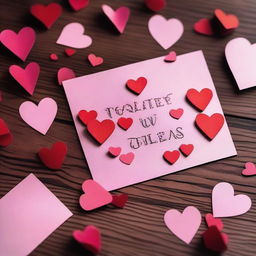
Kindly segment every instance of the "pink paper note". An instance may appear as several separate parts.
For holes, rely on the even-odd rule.
[[[4,196],[0,200],[0,256],[24,256],[29,254],[45,239],[56,229],[72,215],[70,211],[51,191],[32,174],[30,174],[15,187]]]
[[[200,90],[204,88],[210,88],[213,92],[213,98],[205,110],[204,114],[211,115],[215,113],[223,113],[219,100],[202,51],[198,51],[178,56],[176,61],[168,64],[164,60],[165,56],[77,78],[62,82],[64,87],[81,144],[91,171],[93,178],[107,190],[112,190],[172,173],[205,163],[236,155],[236,151],[226,122],[215,138],[211,141],[207,140],[198,130],[195,126],[195,119],[198,112],[186,102],[185,96],[188,89],[193,88]],[[133,125],[126,131],[117,126],[112,134],[101,146],[97,145],[85,131],[86,129],[77,118],[78,112],[83,109],[88,111],[95,110],[98,114],[97,119],[101,121],[105,119],[112,119],[116,124],[119,117],[133,118]],[[194,144],[194,150],[188,157],[180,156],[176,163],[172,165],[163,160],[163,152],[168,151],[178,150],[181,144]],[[110,158],[107,153],[110,146],[121,147],[123,153],[133,152],[136,156],[130,165],[123,164],[118,158]],[[148,82],[142,93],[138,96],[127,89],[125,84],[128,79],[136,79],[144,76]],[[181,119],[177,120],[169,115],[170,110],[181,108],[185,111]]]

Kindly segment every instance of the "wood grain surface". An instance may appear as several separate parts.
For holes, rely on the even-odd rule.
[[[88,7],[78,12],[73,12],[66,1],[56,1],[62,4],[64,11],[62,15],[50,30],[45,30],[29,13],[30,6],[35,3],[49,3],[50,1],[36,0],[0,0],[0,31],[7,28],[17,31],[24,26],[32,26],[37,32],[36,43],[26,62],[35,61],[41,65],[41,73],[34,95],[30,96],[12,79],[8,72],[8,67],[12,64],[25,65],[1,45],[0,50],[0,88],[3,92],[3,100],[0,104],[0,115],[8,124],[14,136],[14,141],[10,146],[0,149],[0,196],[4,195],[27,175],[32,172],[75,214],[46,239],[31,255],[35,256],[56,255],[66,256],[89,255],[83,248],[72,239],[72,230],[81,229],[86,225],[93,224],[102,230],[103,246],[100,256],[179,256],[216,255],[202,246],[201,234],[207,228],[203,221],[197,234],[190,245],[187,245],[170,233],[163,221],[163,215],[170,208],[182,210],[189,205],[195,205],[202,214],[211,212],[211,192],[214,185],[219,182],[224,181],[232,183],[237,192],[246,194],[251,197],[253,202],[251,210],[242,216],[223,219],[225,233],[229,234],[230,244],[224,256],[244,256],[255,255],[256,247],[256,177],[242,177],[241,172],[246,161],[256,161],[256,88],[239,91],[224,58],[224,48],[226,43],[234,37],[246,37],[252,42],[256,42],[256,0],[215,0],[211,1],[199,0],[169,0],[166,8],[159,13],[168,18],[174,17],[179,19],[184,23],[185,31],[183,37],[171,48],[179,54],[187,53],[196,50],[203,49],[211,73],[238,152],[238,156],[197,167],[119,190],[129,194],[129,202],[123,210],[108,206],[89,213],[82,211],[78,203],[82,182],[91,176],[78,139],[63,89],[57,84],[56,75],[58,68],[65,66],[71,68],[80,76],[167,54],[153,39],[148,32],[147,23],[153,13],[145,8],[142,0],[92,0]],[[57,116],[46,136],[41,135],[22,121],[18,113],[19,105],[26,100],[37,102],[48,95],[56,100],[59,108]],[[220,8],[239,17],[241,25],[233,34],[222,38],[201,36],[193,32],[192,25],[201,18],[211,17],[215,8]],[[85,26],[86,32],[94,39],[91,47],[79,50],[77,54],[69,58],[64,55],[64,47],[55,43],[63,26],[71,22],[80,22]],[[49,145],[58,140],[66,141],[69,149],[67,157],[61,170],[53,171],[43,166],[37,156],[38,149]],[[119,36],[102,13],[101,7],[103,3],[109,4],[114,8],[125,5],[131,8],[131,16],[124,34]],[[88,64],[87,55],[92,52],[106,59],[103,65],[93,68]],[[49,53],[58,53],[59,59],[56,63],[49,60]]]

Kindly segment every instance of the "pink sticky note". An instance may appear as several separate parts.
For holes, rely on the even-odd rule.
[[[16,186],[4,196],[0,199],[0,256],[22,256],[30,254],[36,247],[72,215],[69,209],[42,183],[37,179],[35,175],[30,174]]]
[[[226,121],[217,135],[212,141],[207,140],[198,130],[195,125],[195,119],[198,111],[189,105],[185,98],[186,92],[192,87],[199,91],[204,88],[210,88],[214,95],[204,112],[207,116],[216,113],[223,114],[219,100],[202,51],[191,52],[177,57],[176,61],[171,64],[163,61],[164,57],[160,57],[73,79],[63,82],[64,87],[80,141],[92,174],[93,178],[107,190],[113,190],[175,172],[220,159],[236,155],[236,151]],[[133,119],[133,125],[126,131],[117,126],[111,136],[101,145],[97,145],[86,131],[84,126],[77,117],[80,110],[83,109],[88,111],[94,109],[98,114],[97,119],[101,121],[105,119],[110,119],[116,123],[120,117],[129,117]],[[183,144],[194,144],[193,153],[186,158],[182,156],[172,165],[168,164],[163,158],[163,152],[176,150]],[[114,145],[120,147],[123,153],[133,152],[135,156],[131,165],[124,164],[117,158],[108,157],[108,148]],[[144,76],[147,80],[147,84],[141,94],[137,95],[126,88],[127,79],[136,79]],[[170,109],[176,109],[181,108],[185,111],[181,119],[177,120],[169,116]]]

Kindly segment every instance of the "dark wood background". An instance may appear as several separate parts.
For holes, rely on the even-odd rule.
[[[12,64],[25,65],[4,48],[0,46],[0,88],[3,92],[3,100],[0,104],[0,117],[6,121],[14,135],[14,141],[10,146],[0,149],[0,196],[4,195],[27,175],[32,172],[75,214],[47,238],[31,255],[59,255],[64,256],[87,255],[83,248],[72,239],[72,231],[90,224],[96,225],[102,230],[103,248],[100,255],[113,256],[151,256],[216,255],[202,247],[201,234],[207,228],[203,220],[197,234],[190,245],[185,244],[169,232],[163,221],[163,215],[170,207],[182,210],[189,205],[195,205],[202,214],[211,212],[211,191],[216,183],[223,181],[232,183],[237,192],[244,193],[251,197],[253,202],[251,210],[242,216],[223,219],[225,232],[230,238],[229,249],[224,255],[235,256],[255,255],[256,247],[256,194],[255,189],[256,177],[242,177],[241,172],[246,161],[256,161],[256,88],[239,91],[224,58],[224,48],[226,43],[234,37],[246,37],[252,42],[256,42],[256,0],[218,0],[214,1],[196,0],[173,0],[159,13],[168,18],[177,17],[184,23],[185,31],[183,37],[171,48],[179,54],[187,53],[199,49],[203,50],[211,73],[238,152],[238,156],[208,164],[122,189],[118,192],[129,193],[129,201],[124,209],[119,209],[109,206],[88,213],[81,210],[78,201],[81,191],[81,185],[84,180],[90,178],[90,173],[80,146],[63,89],[57,84],[56,75],[58,69],[64,66],[72,68],[80,76],[163,55],[167,53],[153,40],[148,31],[147,22],[154,13],[146,9],[142,0],[92,0],[88,7],[78,12],[73,12],[66,1],[61,1],[64,11],[61,17],[50,30],[46,30],[29,15],[29,7],[35,3],[49,3],[50,1],[36,0],[0,0],[0,31],[7,28],[17,31],[24,26],[32,26],[37,32],[36,43],[26,62],[35,61],[41,65],[40,77],[33,97],[29,96],[11,77],[8,72],[8,67]],[[18,113],[18,108],[23,101],[30,100],[37,103],[48,95],[57,101],[59,109],[55,121],[46,136],[39,134],[22,121]],[[211,17],[215,8],[220,8],[239,17],[241,25],[233,34],[224,38],[204,37],[193,32],[192,25],[202,17]],[[77,54],[69,58],[64,55],[65,47],[55,44],[63,26],[71,22],[80,22],[85,26],[86,32],[94,39],[91,47],[79,50]],[[57,171],[50,170],[43,166],[37,156],[38,148],[48,146],[60,139],[68,144],[69,151],[62,169]],[[124,34],[119,36],[101,12],[102,3],[110,4],[114,8],[125,5],[131,8],[131,16]],[[95,68],[91,67],[87,60],[87,55],[92,52],[105,58],[104,64]],[[58,53],[59,59],[56,63],[49,60],[49,53]]]

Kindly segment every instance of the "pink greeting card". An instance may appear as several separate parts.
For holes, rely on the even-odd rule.
[[[208,140],[195,125],[195,121],[198,111],[186,101],[186,94],[189,89],[193,88],[199,91],[205,88],[209,88],[213,94],[211,101],[203,113],[210,116],[215,113],[224,115],[202,51],[196,51],[191,53],[178,56],[176,61],[172,63],[165,62],[164,57],[160,57],[93,74],[65,81],[63,84],[81,144],[92,175],[95,180],[108,190],[113,190],[199,165],[235,155],[236,151],[226,122],[213,140]],[[111,119],[116,124],[120,117],[133,118],[133,123],[129,129],[125,130],[116,125],[113,134],[101,145],[97,144],[86,130],[85,126],[78,120],[78,114],[80,110],[94,110],[98,112],[97,120]],[[172,165],[163,159],[163,152],[177,150],[183,144],[193,144],[194,148],[193,152],[187,157],[181,154],[178,160]],[[143,91],[138,96],[126,88],[126,81],[131,79],[135,80],[140,77],[145,77],[148,82]],[[108,151],[109,147],[121,147],[120,156],[132,152],[135,156],[130,165],[119,160],[124,156],[114,158],[109,156]],[[178,120],[170,116],[170,110],[181,108],[185,111]]]
[[[4,196],[0,200],[0,256],[24,256],[30,253],[57,228],[73,214],[70,211],[65,205],[32,174],[30,174],[16,186]]]

